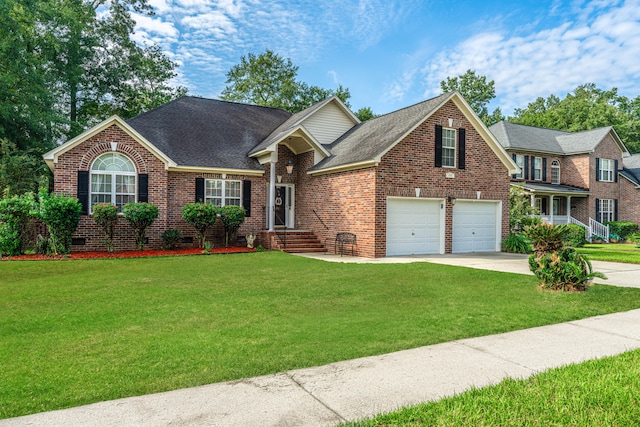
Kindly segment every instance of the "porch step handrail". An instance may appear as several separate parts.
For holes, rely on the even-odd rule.
[[[601,237],[604,241],[609,242],[609,226],[603,224],[589,217],[589,226],[591,233],[591,235],[595,235]]]
[[[575,224],[581,226],[585,229],[585,239],[590,242],[591,236],[591,231],[590,227],[573,217],[569,215],[568,218],[568,223],[571,224]]]
[[[329,228],[324,222],[315,209],[312,209],[313,212],[322,225],[324,226],[326,230],[329,230]]]

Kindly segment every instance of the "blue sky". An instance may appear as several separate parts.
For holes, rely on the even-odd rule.
[[[553,0],[484,1],[352,0],[148,0],[157,13],[154,17],[136,16],[136,41],[158,43],[171,58],[181,64],[176,82],[186,86],[193,95],[216,98],[225,86],[225,73],[250,51],[257,54],[269,48],[299,67],[298,78],[311,85],[335,89],[339,83],[350,89],[352,109],[368,106],[377,114],[384,114],[442,93],[438,84],[448,76],[458,76],[470,68],[496,82],[496,96],[491,108],[500,106],[506,115],[534,100],[552,94],[563,97],[580,84],[593,82],[603,89],[618,88],[620,94],[632,97],[640,96],[640,1],[592,0],[561,1]]]

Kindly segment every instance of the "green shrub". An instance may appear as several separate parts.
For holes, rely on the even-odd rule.
[[[97,204],[92,207],[93,214],[92,214],[94,222],[102,228],[105,235],[105,245],[108,252],[113,252],[113,239],[118,216],[118,211],[117,207],[109,203],[104,203],[100,204]]]
[[[217,217],[220,212],[220,208],[214,205],[205,203],[194,203],[192,204],[188,204],[183,207],[182,216],[188,224],[195,228],[197,232],[197,238],[199,242],[199,247],[203,249],[205,242],[207,229],[215,224]]]
[[[640,245],[640,232],[637,232],[627,236],[627,240],[630,242],[635,243]]]
[[[222,207],[220,211],[220,217],[225,230],[225,247],[228,247],[230,241],[236,234],[245,219],[246,213],[245,209],[240,206],[227,205]]]
[[[13,224],[5,222],[0,222],[0,256],[4,256],[19,255],[21,252],[21,243],[20,234],[17,228]]]
[[[639,225],[633,222],[614,221],[604,223],[609,226],[610,234],[614,234],[618,235],[622,239],[627,239],[627,236],[631,235],[639,230]]]
[[[532,248],[530,239],[525,235],[521,233],[511,233],[502,243],[502,247],[505,252],[526,254],[531,252]]]
[[[564,235],[567,229],[566,225],[553,225],[545,223],[532,226],[525,227],[525,233],[532,241],[533,249],[536,260],[545,254],[555,252],[562,248]]]
[[[144,249],[144,245],[146,236],[146,229],[158,218],[158,207],[150,203],[142,202],[140,203],[128,203],[123,206],[123,215],[131,227],[134,228],[137,248],[140,250]]]
[[[591,263],[586,256],[579,253],[573,248],[569,247],[565,247],[555,252],[545,254],[537,260],[533,253],[529,258],[529,265],[531,270],[540,281],[539,287],[543,289],[566,291],[586,291],[589,281],[595,277],[607,279],[602,273],[593,271]]]
[[[523,231],[526,226],[534,225],[540,222],[540,218],[536,216],[538,213],[537,209],[533,206],[531,206],[530,196],[522,189],[517,187],[510,187],[510,231],[513,233],[518,233]]]
[[[10,197],[7,189],[4,196],[0,201],[0,223],[2,226],[0,229],[0,254],[5,255],[17,255],[23,252],[24,247],[26,243],[25,240],[35,207],[35,200],[32,193],[27,193],[23,195]]]
[[[586,237],[586,233],[585,228],[579,225],[575,224],[568,224],[566,227],[565,233],[563,237],[563,241],[565,246],[570,246],[575,248],[582,247],[587,243]]]
[[[41,191],[39,195],[39,207],[38,216],[46,226],[49,233],[50,244],[52,253],[56,255],[67,254],[71,252],[71,247],[72,237],[79,224],[82,207],[77,198],[66,195],[49,195],[45,191]]]
[[[163,242],[165,249],[173,250],[176,249],[181,242],[183,235],[179,230],[173,229],[167,229],[162,233],[161,238]]]

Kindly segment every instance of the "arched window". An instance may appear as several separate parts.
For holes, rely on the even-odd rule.
[[[102,155],[95,160],[91,168],[90,177],[90,202],[91,206],[101,203],[110,203],[116,205],[121,212],[123,204],[136,201],[136,170],[132,161],[127,157],[119,153],[111,152]]]
[[[560,164],[558,160],[553,160],[551,166],[551,172],[552,184],[560,184]]]

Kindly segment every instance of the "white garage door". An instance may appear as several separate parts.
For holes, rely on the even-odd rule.
[[[388,256],[399,255],[430,254],[443,253],[443,247],[444,211],[441,207],[441,200],[414,199],[404,199],[388,198],[387,203],[387,230],[386,247]]]
[[[452,253],[479,252],[492,252],[499,251],[497,244],[499,238],[498,234],[501,228],[499,218],[501,222],[500,203],[498,202],[465,201],[458,200],[453,208]]]

